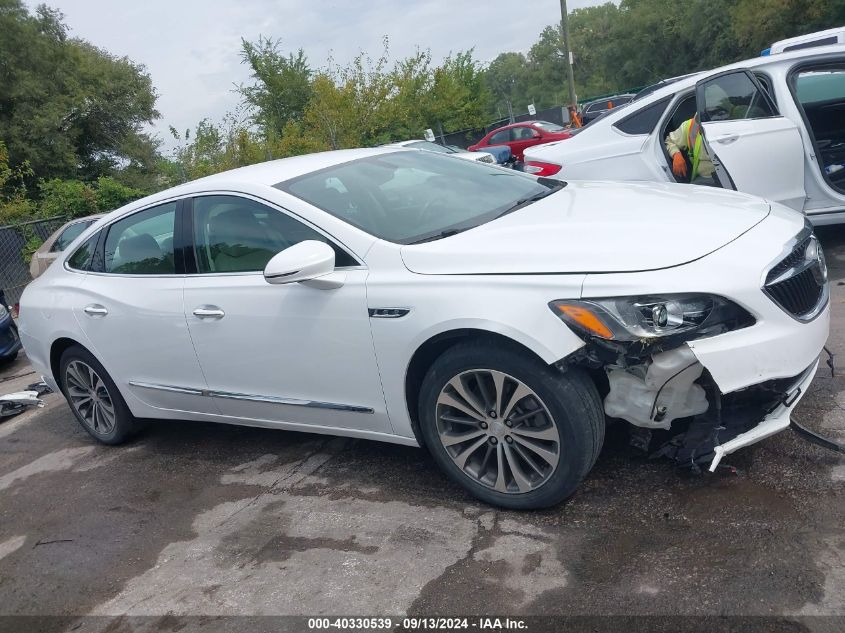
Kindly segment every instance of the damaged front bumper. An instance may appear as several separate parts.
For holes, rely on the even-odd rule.
[[[764,416],[762,420],[752,428],[723,443],[716,445],[713,450],[714,454],[708,470],[714,472],[724,456],[730,454],[739,449],[748,446],[786,429],[790,426],[790,416],[792,411],[807,391],[814,377],[819,364],[818,359],[814,364],[807,368],[786,391],[774,410]]]
[[[594,357],[594,367],[602,366],[608,378],[609,391],[604,401],[605,413],[610,417],[623,419],[642,429],[632,438],[633,444],[650,448],[650,455],[667,457],[696,469],[705,468],[714,471],[725,456],[788,428],[791,413],[812,382],[827,338],[829,325],[829,305],[812,322],[760,323],[745,329],[713,337],[689,341],[668,350],[641,351],[635,356],[620,354],[612,364]],[[667,431],[669,440],[654,446],[651,430]]]

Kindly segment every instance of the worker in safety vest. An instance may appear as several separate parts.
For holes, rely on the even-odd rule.
[[[699,116],[695,116],[682,123],[680,127],[669,134],[665,141],[667,150],[672,160],[672,171],[678,178],[685,178],[688,174],[688,169],[682,150],[686,150],[692,165],[690,177],[690,184],[713,186],[718,186],[713,177],[714,171],[714,166],[704,146],[700,128]]]

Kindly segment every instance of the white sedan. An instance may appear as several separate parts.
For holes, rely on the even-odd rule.
[[[714,164],[716,182],[724,188],[755,194],[802,211],[817,225],[845,221],[845,45],[838,44],[761,57],[669,81],[637,96],[631,104],[612,110],[565,141],[535,147],[525,151],[526,170],[536,175],[572,179],[675,182],[665,143],[667,135],[698,113],[705,145]]]
[[[654,433],[652,449],[683,463],[715,468],[724,455],[787,427],[791,410],[812,380],[829,328],[828,288],[822,251],[801,214],[747,195],[681,186],[559,182],[427,152],[379,148],[330,152],[270,162],[219,174],[161,192],[112,212],[87,230],[23,293],[19,331],[31,362],[50,385],[62,391],[81,426],[98,441],[117,445],[132,433],[139,418],[210,421],[340,435],[427,447],[443,471],[481,500],[511,508],[549,507],[570,495],[592,467],[601,449],[607,415]]]
[[[468,151],[464,151],[425,140],[417,139],[386,144],[382,147],[400,148],[425,150],[439,153],[448,154],[456,158],[492,164],[497,162],[495,158],[490,152],[479,151],[472,152]]]

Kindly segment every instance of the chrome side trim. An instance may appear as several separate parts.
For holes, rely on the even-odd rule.
[[[156,390],[193,395],[198,395],[202,396],[208,394],[203,390],[176,386],[142,382],[138,381],[129,381],[129,384],[132,386]]]
[[[352,405],[272,396],[268,396],[199,389],[134,381],[129,381],[131,386],[183,394],[237,400],[314,408],[327,409],[359,413],[374,414],[374,409],[367,407]]]
[[[219,398],[287,405],[337,410],[362,413],[373,414],[374,410],[371,408],[354,405],[342,404],[282,397],[237,393],[218,391],[209,391],[208,395]]]

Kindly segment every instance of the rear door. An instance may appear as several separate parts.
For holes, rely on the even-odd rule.
[[[524,159],[523,151],[527,148],[537,144],[541,141],[541,133],[537,130],[527,125],[525,126],[518,126],[511,128],[512,140],[509,144],[513,154],[519,161]]]
[[[134,398],[158,409],[182,412],[217,413],[212,398],[203,397],[206,386],[190,337],[184,314],[183,297],[184,276],[174,243],[178,203],[173,201],[146,208],[118,220],[102,230],[96,253],[82,282],[75,293],[74,313],[92,349],[132,406]],[[72,268],[75,253],[68,262]]]
[[[723,187],[761,196],[799,210],[803,209],[806,196],[804,185],[804,149],[800,133],[796,124],[779,113],[776,106],[753,74],[746,70],[734,70],[709,77],[696,84],[696,100],[706,147],[716,170],[715,176]]]

